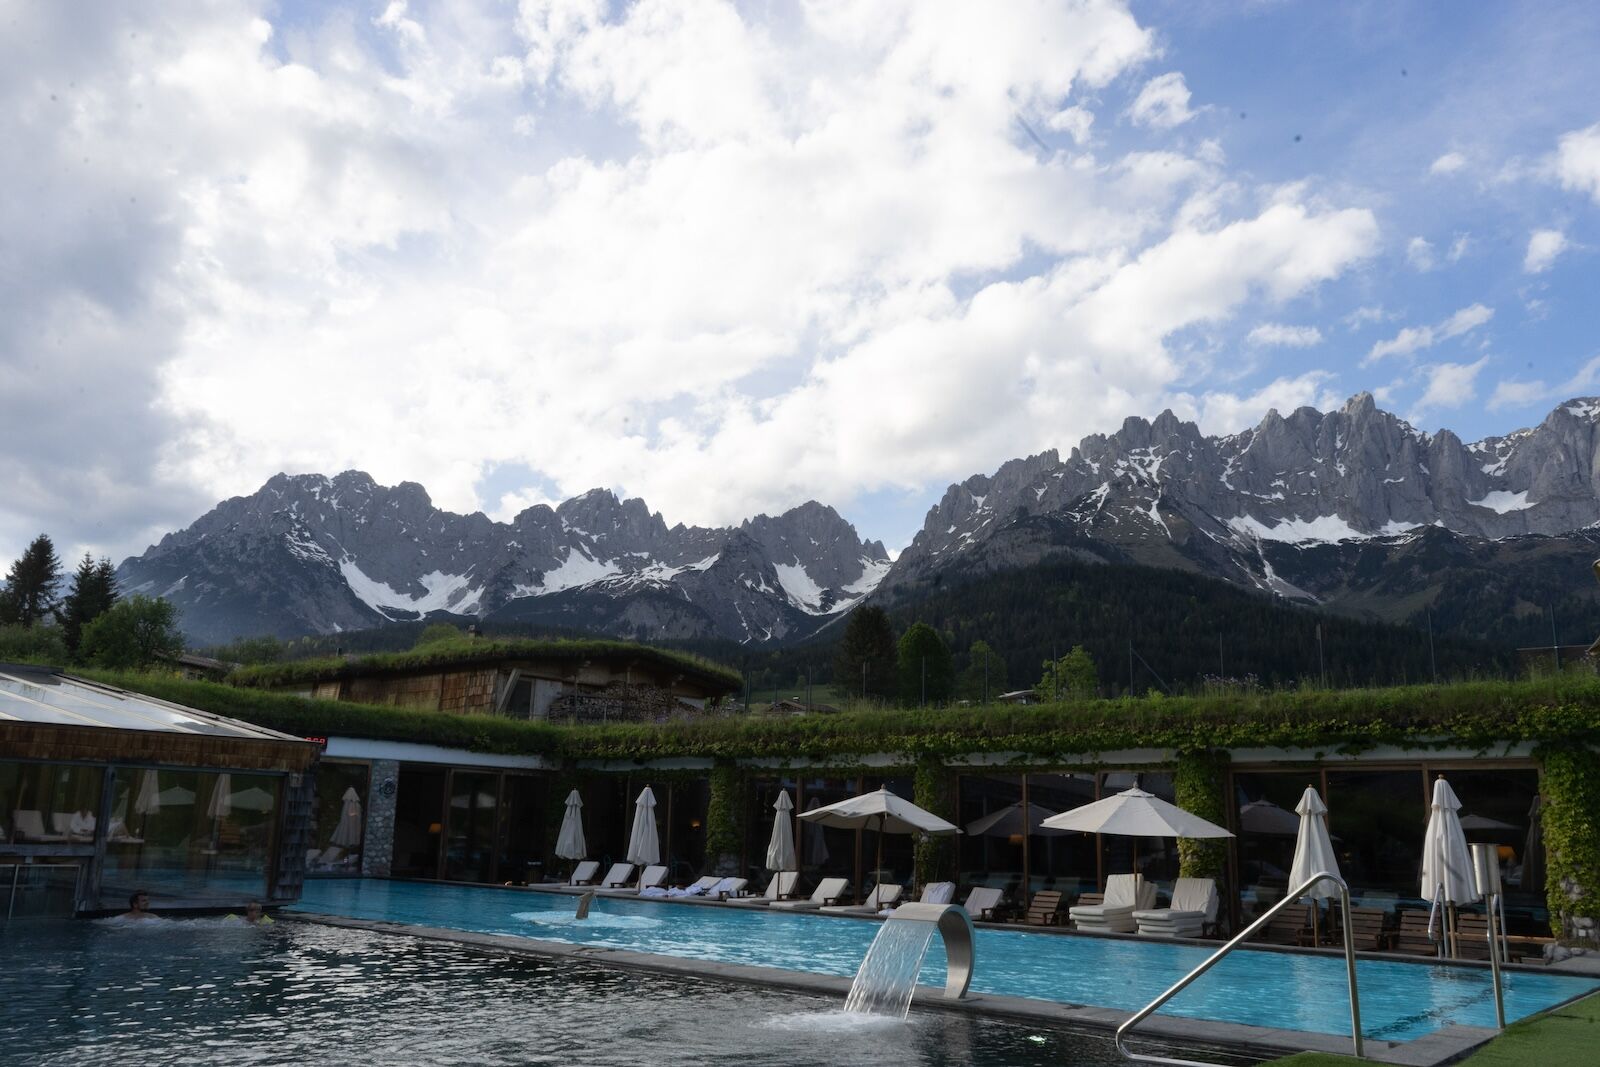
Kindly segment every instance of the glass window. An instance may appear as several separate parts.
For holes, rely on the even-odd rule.
[[[663,858],[669,868],[669,880],[674,884],[687,884],[699,876],[706,863],[706,841],[705,816],[709,802],[709,782],[705,778],[675,782],[670,788],[670,820],[665,827],[666,839],[663,843],[670,853]]]
[[[800,834],[802,883],[814,886],[820,878],[833,877],[856,878],[858,841],[860,836],[856,831],[806,824]],[[860,779],[818,778],[806,778],[802,784],[802,796],[796,801],[802,810],[811,810],[858,795],[862,792]],[[767,816],[769,831],[771,815],[770,809]]]
[[[1427,819],[1426,784],[1421,767],[1403,770],[1329,770],[1327,797],[1329,829],[1344,877],[1363,904],[1380,906],[1391,905],[1396,900],[1418,898],[1422,844]]]
[[[282,776],[184,770],[119,768],[116,772],[101,898],[113,903],[137,887],[168,898],[235,902],[264,895],[274,838]]]
[[[94,840],[103,778],[103,767],[88,765],[33,763],[0,763],[0,840],[21,844],[88,844]]]
[[[1312,770],[1280,773],[1241,772],[1233,776],[1241,900],[1246,918],[1256,916],[1281,899],[1288,890],[1287,881],[1298,839],[1300,819],[1295,810],[1307,785],[1315,786],[1321,792],[1319,771]]]
[[[985,886],[1002,889],[1009,898],[1016,899],[1023,881],[1023,825],[1021,815],[1022,788],[1020,775],[974,775],[962,775],[958,781],[958,823],[964,831],[959,840],[959,880],[963,887]]]
[[[443,768],[402,764],[399,772],[395,820],[392,872],[398,876],[433,878],[439,875],[439,851],[443,828],[445,805],[444,795],[446,772]]]
[[[497,878],[503,882],[537,883],[543,880],[544,870],[542,859],[545,852],[546,817],[548,802],[548,780],[542,777],[523,774],[507,774],[503,777]],[[554,838],[548,847],[554,849]]]
[[[360,874],[369,784],[369,770],[366,764],[322,762],[316,770],[317,797],[306,860],[307,875],[356,875]]]
[[[494,880],[499,798],[499,775],[492,772],[456,770],[451,773],[444,875],[445,879],[486,882]]]
[[[1096,798],[1096,776],[1092,773],[1028,774],[1030,840],[1029,861],[1033,891],[1053,890],[1062,892],[1068,902],[1085,892],[1099,892],[1101,888],[1097,862],[1096,836],[1072,831],[1053,830],[1040,825],[1043,819],[1094,802]]]
[[[1467,842],[1496,845],[1500,865],[1507,924],[1513,934],[1548,935],[1549,929],[1544,876],[1544,850],[1538,805],[1538,773],[1533,768],[1492,770],[1451,770],[1444,772],[1462,805],[1460,814]]]

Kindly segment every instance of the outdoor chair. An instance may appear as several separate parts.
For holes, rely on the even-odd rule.
[[[1388,911],[1378,907],[1351,907],[1350,928],[1354,950],[1362,952],[1378,952],[1387,948],[1390,935]],[[1330,939],[1334,945],[1343,945],[1341,928],[1340,909],[1330,907]]]
[[[731,897],[726,898],[726,903],[746,907],[766,907],[792,896],[798,883],[799,873],[794,871],[775,872],[763,893],[755,896]]]
[[[1050,890],[1034,893],[1023,921],[1028,925],[1050,926],[1059,925],[1062,918],[1062,892]]]
[[[949,904],[953,902],[956,888],[955,883],[951,882],[935,882],[925,885],[918,902],[932,904]]]
[[[879,883],[868,895],[865,901],[860,905],[825,905],[821,911],[833,914],[840,914],[874,916],[897,905],[903,893],[903,886],[892,883]]]
[[[1074,902],[1074,906],[1082,905],[1087,906],[1099,905],[1104,903],[1104,894],[1100,892],[1086,892],[1079,895]]]
[[[989,887],[976,887],[971,890],[963,906],[973,921],[996,921],[996,914],[1003,905],[1003,896],[1001,890]]]
[[[594,884],[599,868],[599,862],[586,860],[577,864],[568,883],[573,886],[588,886]]]
[[[607,883],[600,891],[608,895],[636,895],[649,890],[659,891],[659,895],[667,895],[662,887],[669,869],[663,865],[650,865],[645,867],[633,885],[612,886],[609,881],[609,874]]]
[[[1393,950],[1400,953],[1423,956],[1439,956],[1444,935],[1442,922],[1430,932],[1430,910],[1411,908],[1399,911],[1399,925],[1393,940]]]
[[[745,892],[749,880],[742,877],[726,877],[719,880],[706,894],[707,898],[721,901],[736,897]]]
[[[674,898],[691,897],[706,897],[723,880],[717,876],[713,875],[701,877],[686,887],[674,887],[666,889],[667,895]]]
[[[1257,941],[1269,944],[1301,946],[1310,946],[1312,938],[1311,919],[1311,904],[1296,903],[1285,906],[1256,936]]]
[[[1156,886],[1136,874],[1119,874],[1108,876],[1103,904],[1095,905],[1077,905],[1070,909],[1069,916],[1075,928],[1081,931],[1131,933],[1137,928],[1133,918],[1133,911],[1150,908],[1154,903]]]
[[[618,862],[613,865],[600,883],[600,889],[624,888],[632,876],[635,868],[633,863],[626,862]]]
[[[1164,909],[1135,910],[1132,915],[1141,936],[1175,937],[1201,937],[1215,920],[1220,901],[1214,880],[1207,878],[1179,878],[1174,886],[1169,907]]]
[[[790,911],[809,911],[818,910],[827,905],[834,905],[845,896],[848,885],[848,878],[823,878],[809,898],[802,900],[779,900],[771,903],[768,909],[778,909]]]

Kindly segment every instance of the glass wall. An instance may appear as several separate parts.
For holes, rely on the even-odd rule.
[[[968,775],[959,778],[957,823],[964,832],[958,839],[959,860],[958,875],[961,885],[1001,888],[1009,898],[1017,899],[1024,877],[1024,824],[1022,820],[1022,775]]]
[[[522,774],[505,774],[501,794],[499,850],[496,880],[536,884],[544,878],[545,829],[548,798],[548,782],[545,778]],[[553,838],[549,847],[555,847]]]
[[[1343,875],[1362,904],[1385,906],[1400,898],[1417,899],[1422,845],[1428,815],[1427,780],[1421,766],[1405,769],[1327,769],[1324,799],[1329,809],[1328,824]]]
[[[446,806],[444,793],[447,771],[443,768],[420,765],[402,764],[399,772],[395,819],[392,874],[403,877],[437,878],[440,870],[440,851]]]
[[[282,776],[148,768],[117,768],[113,777],[113,797],[101,896],[112,904],[137,887],[156,895],[189,900],[220,898],[236,901],[266,894]]]
[[[1521,935],[1548,935],[1549,927],[1544,875],[1544,854],[1537,771],[1530,769],[1452,770],[1444,772],[1462,805],[1460,815],[1467,842],[1495,845],[1499,856],[1506,917],[1510,932]]]
[[[44,844],[93,843],[103,778],[103,767],[87,765],[0,762],[0,840],[21,844]]]
[[[803,889],[814,887],[822,878],[839,877],[849,879],[852,896],[863,891],[857,880],[857,871],[870,864],[870,860],[861,861],[861,834],[856,831],[803,823],[800,855]],[[814,777],[801,780],[801,796],[796,800],[799,811],[812,810],[864,793],[862,780],[854,778],[832,778]],[[769,809],[767,816],[769,829],[772,814]]]
[[[311,875],[356,875],[360,873],[369,784],[369,769],[367,764],[324,762],[318,766],[316,773],[317,796],[306,859],[306,874]]]
[[[1056,830],[1042,826],[1043,819],[1093,802],[1096,798],[1096,775],[1092,773],[1066,773],[1062,774],[1028,774],[1027,779],[1029,806],[1029,864],[1032,891],[1050,890],[1061,891],[1068,902],[1085,892],[1099,892],[1102,884],[1096,835]]]
[[[473,771],[457,769],[450,773],[448,820],[443,877],[450,880],[485,882],[492,880],[499,820],[499,774],[495,772]]]
[[[1295,810],[1306,787],[1312,785],[1322,792],[1320,770],[1283,772],[1242,772],[1234,775],[1236,844],[1241,906],[1246,919],[1253,918],[1281,899],[1289,889],[1287,882],[1298,838],[1300,818]],[[1333,842],[1337,850],[1342,839],[1336,837]]]
[[[664,861],[669,867],[669,884],[684,885],[694,881],[704,869],[706,861],[706,842],[705,817],[709,803],[709,781],[705,779],[675,781],[670,787],[669,801],[663,822],[664,839]]]
[[[1110,834],[1101,836],[1102,862],[1104,875],[1137,872],[1168,891],[1178,875],[1179,863],[1176,838],[1136,838]],[[1101,796],[1106,797],[1130,788],[1139,787],[1170,803],[1177,802],[1170,773],[1107,772],[1101,778]]]

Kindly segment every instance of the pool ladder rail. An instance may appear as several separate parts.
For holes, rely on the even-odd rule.
[[[1353,1053],[1356,1059],[1364,1059],[1353,935],[1351,924],[1349,889],[1344,880],[1337,875],[1324,871],[1313,876],[1271,908],[1168,989],[1118,1027],[1114,1040],[1117,1051],[1127,1060],[1180,1067],[1216,1067],[1206,1062],[1132,1052],[1124,1043],[1127,1033],[1218,963],[1223,958],[1250,938],[1282,910],[1306,895],[1314,886],[1325,881],[1335,883],[1339,892],[1350,1007]]]

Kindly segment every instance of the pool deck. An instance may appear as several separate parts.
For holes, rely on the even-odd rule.
[[[798,991],[843,1000],[853,982],[849,978],[534,939],[301,912],[281,914],[284,919],[451,943],[492,953],[565,959],[610,967],[728,983]],[[1210,1048],[1230,1054],[1272,1059],[1303,1050],[1350,1055],[1350,1037],[1156,1015],[1143,1022],[1133,1043],[1139,1049],[1151,1041],[1193,1049]],[[971,994],[960,1000],[946,1000],[939,989],[918,986],[913,1004],[918,1009],[985,1014],[1054,1028],[1108,1035],[1131,1014],[1112,1009],[987,994]],[[1432,1067],[1453,1062],[1497,1035],[1494,1029],[1452,1025],[1420,1038],[1400,1043],[1369,1038],[1364,1044],[1367,1060],[1414,1067]]]

